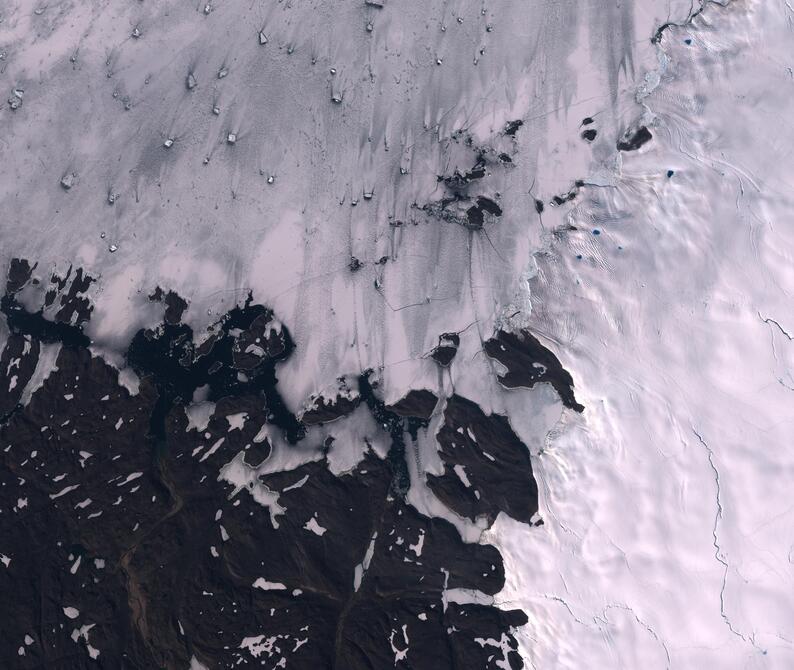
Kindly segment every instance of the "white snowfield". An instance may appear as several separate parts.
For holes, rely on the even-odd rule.
[[[189,300],[185,318],[199,332],[253,290],[254,300],[270,306],[296,339],[296,352],[279,369],[279,388],[292,411],[340,376],[376,368],[389,404],[413,387],[468,396],[488,412],[503,412],[532,452],[544,526],[528,528],[501,516],[482,539],[497,544],[505,557],[508,585],[495,602],[526,610],[531,622],[519,632],[525,661],[534,668],[794,668],[794,445],[793,224],[794,10],[785,0],[708,2],[700,13],[685,0],[545,0],[388,2],[380,10],[360,2],[89,2],[43,5],[8,0],[0,24],[0,70],[9,101],[0,111],[0,263],[19,255],[39,262],[38,272],[75,263],[99,278],[89,291],[96,306],[89,330],[98,350],[122,349],[136,330],[163,317],[146,298],[157,284]],[[497,326],[532,328],[573,376],[584,415],[564,413],[550,388],[505,391],[481,347]],[[437,178],[472,169],[480,149],[488,154],[488,175],[471,189],[498,202],[504,213],[477,232],[430,216],[420,208],[447,195]],[[450,514],[423,486],[424,473],[442,468],[432,438],[439,416],[411,450],[409,500],[424,512],[447,515],[472,542],[483,530]],[[461,331],[461,347],[450,370],[441,374],[428,354],[442,332]],[[642,122],[654,136],[640,151],[617,153],[615,141]],[[331,428],[368,434],[370,425],[354,414]],[[254,476],[237,460],[223,470],[231,482]],[[573,202],[552,208],[552,196],[567,194],[580,178],[584,183]],[[599,135],[590,144],[580,136],[585,116]],[[513,139],[503,133],[506,123],[520,119],[524,123]],[[657,46],[650,39],[668,21],[662,39]],[[265,468],[280,469],[279,450]]]
[[[662,45],[669,59],[657,88],[644,101],[656,140],[637,154],[625,154],[608,187],[593,192],[571,211],[569,221],[582,229],[561,240],[550,240],[532,285],[533,323],[555,344],[564,364],[574,373],[585,416],[565,416],[534,463],[541,483],[543,532],[530,531],[501,517],[488,536],[507,552],[510,585],[498,599],[528,610],[532,621],[523,632],[524,653],[537,668],[793,668],[794,662],[794,503],[790,490],[794,469],[794,304],[794,219],[791,151],[794,111],[791,40],[794,11],[784,2],[735,2],[725,9],[710,4],[690,28],[670,29]]]

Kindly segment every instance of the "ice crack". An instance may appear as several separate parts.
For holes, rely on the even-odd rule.
[[[765,654],[767,653],[755,643],[753,635],[747,636],[735,628],[726,611],[725,604],[725,595],[729,566],[722,548],[720,544],[718,535],[719,525],[723,517],[724,509],[722,503],[722,492],[720,475],[714,460],[714,452],[697,430],[692,426],[693,432],[707,453],[709,464],[714,476],[716,487],[716,504],[717,508],[712,529],[712,542],[715,550],[714,557],[723,566],[723,574],[719,597],[720,601],[720,614],[730,631],[745,642],[749,643],[755,648]]]
[[[763,322],[768,324],[772,324],[790,341],[794,340],[794,337],[782,327],[780,323],[776,320],[772,318],[766,318],[762,316],[760,312],[758,312],[758,316]]]
[[[628,612],[640,626],[642,626],[648,633],[661,647],[664,652],[666,659],[666,666],[667,670],[671,669],[671,659],[668,647],[665,642],[649,623],[643,620],[634,610],[631,606],[623,603],[611,603],[606,605],[600,613],[592,616],[592,623],[577,617],[572,608],[566,600],[560,596],[553,594],[542,593],[536,594],[532,597],[544,599],[559,603],[565,608],[572,619],[579,624],[589,629],[596,629],[604,633],[604,626],[610,623],[607,617],[607,612],[611,609],[616,609]],[[508,605],[510,601],[500,602],[501,606]]]
[[[565,599],[561,597],[556,595],[544,594],[539,594],[539,596],[545,599],[554,601],[559,603],[563,605],[570,615],[576,622],[585,627],[589,627],[592,625],[578,618],[574,613],[572,609]]]
[[[633,608],[625,604],[617,603],[607,604],[602,613],[600,619],[607,624],[606,613],[609,609],[618,609],[626,611],[630,613],[639,625],[640,625],[657,641],[664,651],[666,658],[666,668],[669,670],[671,666],[671,658],[666,643],[656,632],[651,626],[637,615]],[[594,621],[598,618],[594,616]]]

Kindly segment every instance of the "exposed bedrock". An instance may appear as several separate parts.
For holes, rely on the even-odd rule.
[[[437,497],[457,513],[472,520],[484,515],[491,523],[501,511],[519,521],[528,523],[538,509],[537,487],[532,471],[529,451],[513,431],[506,417],[494,414],[487,415],[473,402],[457,395],[448,398],[444,414],[444,421],[437,435],[437,439],[444,464],[444,475],[428,475],[428,484]]]
[[[378,383],[371,374],[346,379],[329,399],[365,405],[392,440],[386,459],[366,447],[357,465],[340,475],[331,472],[320,444],[313,461],[272,471],[267,466],[276,446],[262,436],[266,425],[283,437],[278,449],[312,449],[306,426],[286,409],[277,392],[276,365],[294,349],[288,331],[267,308],[249,301],[227,313],[202,342],[179,319],[186,306],[163,289],[155,299],[165,302],[163,323],[135,335],[126,357],[141,381],[134,390],[121,382],[118,370],[90,351],[80,324],[56,324],[51,313],[31,311],[15,297],[33,279],[23,263],[15,263],[3,305],[10,332],[0,357],[0,398],[6,411],[0,426],[0,519],[0,609],[13,613],[0,632],[0,655],[15,668],[188,668],[192,658],[212,669],[245,666],[354,669],[389,667],[435,670],[523,667],[512,630],[527,621],[522,611],[502,611],[487,601],[505,585],[503,562],[494,546],[466,543],[449,520],[425,516],[405,502],[405,436],[426,429],[440,402],[435,393],[418,388],[388,407],[377,396]],[[454,395],[447,400],[438,441],[448,472],[431,485],[445,504],[463,516],[507,514],[528,521],[538,504],[528,453],[502,416],[484,414],[476,404]],[[22,393],[31,380],[43,342],[61,345],[23,404]],[[456,490],[445,483],[461,466],[473,490]],[[246,483],[235,485],[218,473],[236,462]],[[452,595],[461,589],[479,594],[479,604],[460,602]],[[185,410],[199,402],[211,407],[204,422]],[[347,448],[340,436],[333,449]]]
[[[574,385],[572,376],[562,366],[555,354],[542,345],[539,340],[526,330],[516,333],[505,331],[498,331],[493,338],[484,343],[484,349],[488,356],[496,360],[506,368],[506,372],[498,376],[501,384],[507,388],[532,388],[538,383],[549,383],[556,390],[565,406],[578,412],[584,412],[584,406],[577,402],[574,395]]]

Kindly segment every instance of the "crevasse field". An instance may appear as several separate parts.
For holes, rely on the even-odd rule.
[[[19,305],[50,320],[56,317],[44,294],[49,275],[80,267],[96,280],[84,291],[93,311],[83,326],[92,354],[116,369],[128,397],[148,393],[127,347],[141,329],[162,332],[163,305],[149,298],[157,286],[180,295],[198,346],[214,339],[219,319],[251,297],[275,312],[261,338],[288,328],[295,351],[275,365],[284,413],[305,424],[307,439],[292,440],[270,414],[247,443],[229,454],[207,426],[224,418],[224,432],[242,431],[253,409],[228,406],[199,388],[178,407],[180,434],[208,435],[189,457],[212,468],[210,478],[277,529],[289,528],[288,490],[304,485],[277,478],[323,464],[336,479],[392,454],[383,413],[368,412],[354,379],[372,369],[380,404],[394,409],[411,391],[428,390],[438,398],[419,429],[404,430],[405,508],[452,525],[465,543],[494,545],[504,561],[504,586],[495,594],[451,581],[447,562],[438,603],[523,610],[529,621],[512,629],[523,665],[529,668],[794,668],[794,450],[790,437],[794,428],[794,170],[794,7],[782,1],[518,0],[397,2],[260,0],[35,2],[0,0],[0,73],[7,101],[0,114],[0,262],[28,258],[43,279],[18,291]],[[532,524],[507,513],[464,515],[428,484],[452,469],[438,443],[454,396],[467,397],[487,415],[499,414],[528,451],[539,497]],[[507,368],[485,349],[497,332],[532,332],[571,375],[582,413],[562,404],[556,385],[503,384]],[[296,653],[314,644],[311,631],[282,653],[264,631],[233,631],[241,665],[310,668]],[[102,625],[57,601],[79,655],[73,668],[104,662]],[[334,667],[424,667],[405,627],[397,624],[382,636],[389,664],[340,662],[341,623],[336,631]],[[31,407],[60,367],[61,345],[44,340],[18,405]],[[485,633],[473,639],[488,659],[448,667],[521,668],[509,657],[510,639]],[[198,644],[159,661],[163,667],[231,668]],[[353,592],[364,588],[381,529],[355,560]],[[29,668],[39,636],[12,641],[10,667]],[[445,332],[460,337],[453,365],[441,368],[431,354]],[[0,529],[0,573],[22,563],[25,549],[4,547]],[[263,573],[249,588],[304,596]],[[0,516],[0,525],[31,510],[20,491]],[[256,468],[246,460],[245,449],[265,441],[272,450]],[[458,462],[453,471],[478,500],[476,475]],[[124,560],[119,559],[129,594],[146,587]],[[322,539],[322,501],[302,528]],[[138,631],[146,638],[146,607],[131,606]],[[9,459],[9,487],[28,477]],[[332,403],[350,406],[344,417],[322,414]],[[2,319],[0,341],[5,346],[17,332]],[[46,503],[72,492],[60,485]],[[421,559],[424,529],[412,552]]]

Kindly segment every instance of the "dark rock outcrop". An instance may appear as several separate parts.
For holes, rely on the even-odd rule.
[[[628,134],[622,139],[618,141],[616,146],[619,151],[633,151],[638,149],[651,140],[653,136],[646,126],[640,126],[638,129]]]
[[[443,333],[439,338],[439,344],[432,350],[431,355],[436,362],[443,367],[448,367],[456,355],[460,342],[460,338],[458,333]]]
[[[462,516],[475,520],[479,516],[485,516],[492,522],[501,511],[517,520],[528,523],[538,509],[537,487],[532,471],[528,449],[515,434],[505,416],[485,414],[476,403],[457,395],[448,398],[444,414],[444,422],[437,435],[441,458],[444,463],[444,472],[442,476],[428,475],[428,484],[437,497],[450,508]]]
[[[259,475],[252,469],[266,460],[274,448],[261,432],[266,423],[294,441],[304,439],[297,421],[279,402],[275,365],[293,349],[286,328],[275,328],[271,311],[250,301],[230,311],[201,346],[185,324],[164,322],[157,328],[136,334],[127,357],[141,379],[137,394],[120,384],[118,371],[88,350],[88,340],[77,325],[60,324],[58,329],[40,314],[30,314],[7,293],[2,303],[11,332],[0,362],[21,358],[19,366],[0,365],[0,389],[9,388],[11,374],[22,384],[35,364],[32,352],[46,340],[62,344],[55,366],[24,407],[7,391],[3,401],[16,407],[0,420],[0,520],[0,611],[11,612],[0,631],[0,656],[10,669],[155,668],[186,670],[194,659],[210,668],[267,667],[359,669],[470,670],[523,667],[511,629],[527,622],[523,612],[446,601],[446,589],[464,588],[495,595],[504,585],[503,561],[494,546],[465,543],[450,522],[421,515],[397,494],[404,472],[404,435],[424,426],[437,399],[429,391],[416,391],[389,409],[378,400],[368,373],[358,378],[360,396],[394,443],[386,460],[368,452],[354,469],[335,477],[322,458],[288,470]],[[506,466],[527,475],[503,417],[487,417],[472,403],[450,400],[446,433],[464,425]],[[184,409],[200,386],[216,404],[205,428],[192,427]],[[524,503],[502,482],[502,493],[488,493],[488,509],[515,512]],[[490,492],[495,475],[468,473],[476,486]],[[29,280],[19,263],[10,287],[16,292]],[[239,471],[228,481],[218,473],[230,464]],[[473,459],[488,460],[481,447],[469,446]]]
[[[573,389],[574,385],[572,376],[562,366],[557,357],[529,332],[525,330],[518,333],[498,331],[494,337],[484,343],[484,349],[487,355],[496,360],[507,368],[507,373],[498,376],[500,383],[508,388],[531,388],[538,383],[550,383],[558,393],[564,405],[578,412],[582,412],[585,408],[576,401]]]
[[[429,420],[436,406],[438,399],[436,395],[425,389],[414,389],[397,402],[387,408],[401,417],[410,417],[425,420]]]

